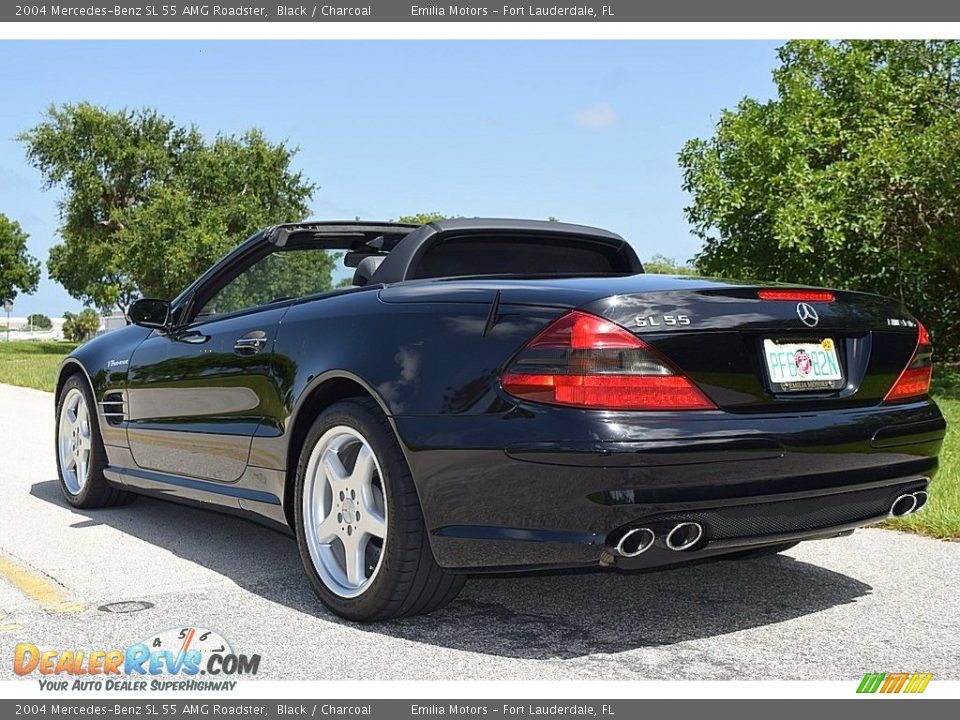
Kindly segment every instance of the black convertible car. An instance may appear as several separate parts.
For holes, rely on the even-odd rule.
[[[863,293],[644,274],[635,252],[621,237],[603,230],[559,223],[461,218],[418,226],[389,223],[306,223],[269,227],[241,244],[172,301],[140,299],[128,311],[132,325],[86,343],[65,360],[57,379],[56,452],[62,490],[69,503],[82,509],[121,504],[146,494],[237,512],[294,532],[307,576],[323,603],[343,617],[367,621],[430,612],[453,600],[470,573],[585,567],[638,570],[715,557],[775,553],[805,539],[833,537],[924,506],[946,423],[929,396],[932,348],[925,328],[898,302]],[[319,254],[341,251],[355,273],[352,286],[324,291]]]

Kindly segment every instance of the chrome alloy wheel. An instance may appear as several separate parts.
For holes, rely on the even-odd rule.
[[[366,439],[353,428],[341,424],[326,431],[313,448],[305,472],[302,498],[305,538],[312,562],[327,588],[338,596],[348,598],[360,596],[374,580],[381,566],[387,531],[387,503],[383,477],[376,456]]]
[[[61,408],[58,426],[58,448],[61,472],[65,486],[71,495],[79,495],[87,481],[91,463],[92,447],[92,440],[89,410],[84,394],[74,386],[69,390]]]

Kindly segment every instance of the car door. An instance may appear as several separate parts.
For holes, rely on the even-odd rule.
[[[138,347],[131,359],[128,377],[128,441],[133,459],[140,468],[189,477],[226,482],[237,481],[246,467],[251,441],[266,409],[275,406],[276,392],[271,363],[272,348],[280,319],[288,308],[284,305],[220,319],[200,320],[173,334],[154,333]]]
[[[167,332],[155,331],[135,351],[129,364],[127,389],[128,407],[127,436],[131,454],[139,469],[177,476],[224,483],[236,482],[246,469],[253,435],[265,418],[276,418],[282,411],[281,384],[274,366],[273,348],[282,316],[298,297],[323,291],[330,270],[317,250],[270,249],[252,255],[248,262],[232,263],[225,276],[215,277],[208,288],[201,287],[183,312],[183,320]]]

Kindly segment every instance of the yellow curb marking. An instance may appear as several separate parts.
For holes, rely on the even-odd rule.
[[[3,625],[0,625],[0,632],[8,632],[18,630],[22,628],[22,625],[16,624],[7,624]],[[0,620],[2,620],[6,617],[7,613],[4,611],[0,610]]]
[[[34,570],[13,560],[6,555],[0,554],[0,575],[46,610],[59,613],[74,613],[85,610],[85,605],[68,599],[64,589],[50,578]]]

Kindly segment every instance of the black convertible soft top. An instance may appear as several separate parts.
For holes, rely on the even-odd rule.
[[[300,239],[312,239],[322,246],[327,245],[336,249],[359,250],[382,237],[390,246],[382,249],[389,249],[414,230],[418,229],[421,225],[390,222],[337,221],[322,221],[284,224],[267,227],[262,234],[263,238],[280,247],[285,247],[292,236],[296,236]]]
[[[631,247],[621,236],[606,230],[588,226],[546,221],[496,218],[459,218],[441,220],[421,225],[387,222],[336,221],[298,223],[273,226],[264,231],[263,238],[283,248],[291,241],[347,251],[346,265],[358,268],[359,283],[389,284],[419,278],[522,273],[529,270],[531,274],[630,274],[642,272],[642,265]]]

